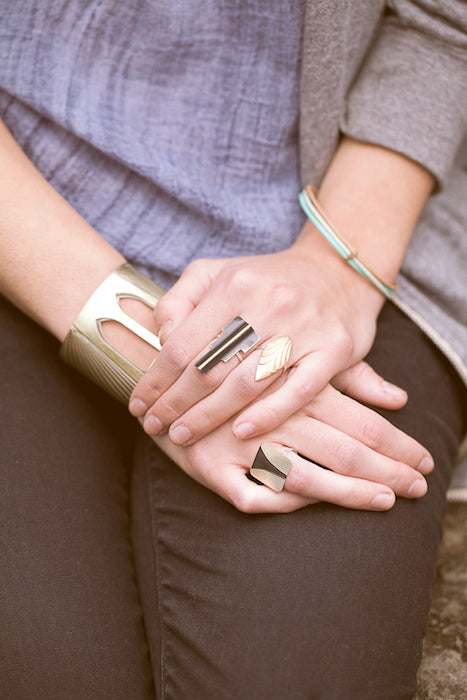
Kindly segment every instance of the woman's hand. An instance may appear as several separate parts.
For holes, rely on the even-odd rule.
[[[331,249],[325,259],[305,252],[310,249],[298,242],[288,250],[275,254],[228,260],[199,260],[189,266],[176,284],[161,300],[154,312],[163,348],[156,361],[140,381],[132,395],[130,411],[138,417],[145,415],[144,430],[154,436],[170,428],[170,437],[175,444],[191,444],[223,423],[251,403],[278,378],[279,372],[256,382],[255,375],[262,348],[271,338],[288,335],[294,343],[288,364],[287,381],[277,385],[277,390],[268,393],[268,399],[252,404],[246,414],[237,418],[234,427],[237,436],[244,438],[273,429],[306,404],[335,376],[359,360],[368,352],[374,339],[376,318],[383,301],[380,293],[348,267]],[[241,362],[235,357],[220,363],[203,375],[194,364],[222,329],[234,316],[240,316],[250,323],[261,338],[259,345]]]
[[[389,510],[398,496],[417,498],[425,494],[427,486],[423,476],[433,469],[433,460],[425,448],[370,409],[347,397],[328,384],[306,408],[289,418],[282,426],[259,439],[237,440],[231,431],[231,424],[226,423],[189,447],[175,446],[167,436],[152,438],[187,474],[231,503],[239,510],[250,513],[271,512],[289,512],[320,500],[351,508],[369,510]],[[292,447],[300,454],[288,454],[292,464],[282,492],[278,493],[250,481],[246,476],[261,442],[267,442],[284,452],[286,447]]]
[[[301,406],[305,405],[334,376],[363,358],[373,342],[376,319],[384,300],[380,292],[355,272],[308,222],[293,247],[277,254],[230,260],[199,261],[191,265],[155,311],[164,346],[161,356],[135,389],[131,406],[133,415],[145,416],[144,428],[154,436],[170,428],[170,437],[176,444],[190,444],[250,403],[249,408],[235,420],[234,428],[238,436],[248,437],[276,427]],[[319,198],[321,204],[335,226],[370,269],[383,279],[391,283],[397,275],[415,224],[433,185],[433,176],[418,164],[402,155],[385,148],[343,137],[321,184]],[[237,315],[245,319],[261,337],[261,347],[271,338],[288,335],[293,341],[287,383],[266,399],[253,402],[275,379],[277,374],[256,382],[254,376],[261,349],[256,349],[239,365],[235,357],[225,364],[221,362],[203,376],[193,364],[226,324]]]

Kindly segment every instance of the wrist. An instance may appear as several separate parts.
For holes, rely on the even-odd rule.
[[[332,286],[332,295],[340,290],[356,312],[369,314],[376,319],[385,301],[384,295],[369,281],[352,268],[314,226],[311,222],[307,221],[300,234],[294,243],[291,250],[302,260],[310,260],[310,269],[318,268],[320,276],[326,278],[328,285]]]
[[[155,355],[155,351],[160,350],[159,338],[147,326],[154,326],[149,314],[156,305],[165,291],[147,277],[136,270],[127,262],[113,271],[95,290],[81,310],[70,328],[60,349],[60,357],[116,398],[126,404],[136,384]],[[146,350],[145,345],[151,346],[153,350],[151,354]],[[135,335],[135,339],[124,333],[125,328],[130,334]],[[103,324],[107,324],[106,335],[103,330]],[[122,308],[123,299],[125,304],[126,308]],[[135,342],[139,338],[143,343]],[[119,324],[124,330],[118,329]],[[146,312],[144,306],[149,307]]]

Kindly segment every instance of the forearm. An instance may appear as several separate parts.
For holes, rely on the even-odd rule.
[[[2,165],[0,173],[0,291],[27,314],[62,341],[87,299],[109,274],[125,261],[123,256],[108,243],[55,191],[24,154],[5,127],[0,122],[0,161]],[[144,368],[154,355],[154,351],[135,336],[117,324],[107,323],[105,329],[107,338]],[[152,312],[143,304],[128,299],[125,309],[149,328],[152,321]]]
[[[403,155],[379,146],[355,141],[345,136],[338,148],[322,183],[319,193],[320,203],[336,229],[357,252],[362,261],[383,280],[393,283],[400,268],[415,225],[434,184],[434,177],[421,166]],[[316,230],[309,221],[297,241],[296,246],[305,255],[319,255],[325,264],[336,265],[338,273],[346,276],[354,287],[359,287],[366,298],[374,300],[374,308],[381,307],[384,299],[371,285],[350,268],[331,246]]]

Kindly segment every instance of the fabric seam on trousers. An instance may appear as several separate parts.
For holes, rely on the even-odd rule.
[[[166,696],[165,681],[165,664],[164,664],[166,641],[164,631],[164,620],[162,608],[163,601],[161,587],[160,564],[161,558],[158,554],[157,550],[159,541],[156,531],[155,518],[151,516],[152,550],[154,561],[154,569],[156,577],[158,601],[160,636],[160,680],[161,696],[160,700],[164,700]],[[151,459],[150,450],[152,447],[148,440],[144,440],[145,460],[145,467],[151,515],[157,513],[157,505],[154,501],[150,475],[151,471]],[[156,697],[157,695],[157,686],[156,688]]]
[[[131,491],[132,477],[128,476],[127,501],[127,511],[130,530],[129,537],[128,536],[131,553],[131,557],[133,573],[133,582],[135,587],[137,600],[139,608],[141,624],[143,629],[146,646],[146,656],[149,667],[151,671],[152,683],[152,688],[155,698],[156,696],[154,673],[151,658],[150,648],[142,600],[137,570],[134,545],[132,541],[131,532],[132,522],[133,518],[132,513],[132,498]],[[135,456],[136,442],[135,440],[133,454],[133,462],[132,467],[134,470],[134,462]]]

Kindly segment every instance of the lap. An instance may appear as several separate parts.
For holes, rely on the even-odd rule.
[[[461,430],[460,397],[448,366],[412,325],[393,310],[384,311],[370,362],[387,378],[409,389],[408,407],[388,417],[429,447],[437,460],[427,496],[418,502],[401,499],[389,513],[362,513],[319,504],[288,515],[246,516],[187,477],[138,430],[134,457],[135,424],[126,411],[56,360],[57,343],[8,305],[2,301],[1,369],[3,389],[0,419],[2,452],[0,483],[0,526],[2,534],[2,592],[0,650],[3,663],[2,686],[13,700],[35,697],[74,698],[151,698],[153,674],[158,697],[243,698],[409,698],[413,692],[440,533],[446,489]],[[152,664],[148,660],[147,635]]]
[[[373,513],[350,511],[325,504],[315,505],[289,515],[245,516],[191,480],[141,436],[140,456],[136,466],[134,495],[142,516],[136,526],[136,554],[148,632],[155,662],[156,684],[160,697],[253,698],[410,698],[415,690],[415,676],[420,657],[445,504],[445,494],[462,427],[462,410],[454,376],[440,355],[409,321],[390,306],[382,315],[377,341],[368,361],[388,379],[408,389],[410,399],[406,408],[387,417],[426,445],[435,457],[436,469],[429,479],[429,493],[419,501],[400,499],[389,513]]]
[[[125,410],[57,360],[58,343],[0,298],[1,331],[0,340],[2,399],[0,406],[0,502],[1,566],[0,647],[2,696],[15,700],[52,697],[57,700],[96,698],[153,698],[153,683],[137,587],[129,526],[130,520],[128,488],[135,427]]]

